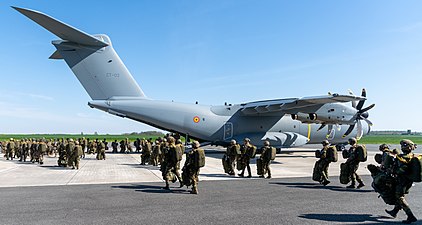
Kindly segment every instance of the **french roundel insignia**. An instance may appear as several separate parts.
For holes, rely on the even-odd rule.
[[[193,120],[195,123],[199,123],[200,122],[200,118],[197,116],[196,115],[193,119]]]

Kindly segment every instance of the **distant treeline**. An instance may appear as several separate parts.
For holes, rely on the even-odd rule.
[[[137,140],[135,139],[139,138],[143,138],[147,139],[151,138],[154,139],[165,136],[165,134],[160,132],[154,131],[148,131],[144,132],[139,132],[141,133],[134,132],[126,134],[122,134],[118,135],[114,134],[0,134],[0,141],[8,140],[12,138],[20,140],[23,139],[43,139],[41,138],[48,139],[71,138],[75,139],[82,138],[89,138],[90,140],[101,139],[106,139],[112,141],[117,140],[119,141],[127,138],[131,141]]]
[[[368,134],[371,135],[422,135],[422,132],[416,132],[411,130],[401,131],[397,131],[392,130],[388,131],[372,131]]]

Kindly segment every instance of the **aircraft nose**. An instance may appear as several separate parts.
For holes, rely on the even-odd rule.
[[[369,113],[367,112],[365,112],[361,114],[362,117],[367,119],[369,117]]]

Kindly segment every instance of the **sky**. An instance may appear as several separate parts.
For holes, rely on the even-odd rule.
[[[422,93],[422,1],[391,1],[385,0],[363,1],[282,1],[278,0],[172,1],[84,1],[80,0],[64,1],[20,1],[2,0],[0,4],[0,42],[2,46],[0,53],[1,83],[0,88],[0,133],[105,133],[114,134],[157,130],[151,127],[131,120],[113,116],[87,106],[91,99],[63,60],[48,60],[49,56],[56,50],[50,42],[58,38],[9,6],[16,6],[40,11],[90,34],[106,34],[111,38],[113,46],[146,95],[152,99],[213,105],[279,98],[317,96],[332,93],[347,94],[349,89],[358,96],[364,87],[368,93],[365,107],[375,102],[376,107],[369,111],[374,130],[406,130],[421,131]]]

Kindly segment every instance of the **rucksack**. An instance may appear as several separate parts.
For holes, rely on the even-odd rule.
[[[355,150],[357,155],[357,158],[359,162],[366,162],[367,160],[367,153],[366,146],[364,145],[358,145]]]
[[[181,146],[180,145],[176,145],[176,155],[177,161],[181,161],[184,153]]]
[[[338,157],[337,150],[335,146],[330,146],[329,148],[328,146],[327,153],[327,159],[331,162],[336,162],[338,161]]]
[[[421,182],[422,180],[422,156],[420,155],[418,156],[416,156],[411,159],[408,166],[409,168],[409,173],[405,175],[407,177],[414,182]]]
[[[205,152],[204,150],[199,148],[198,150],[197,148],[197,168],[200,168],[205,166]]]
[[[248,147],[248,150],[247,155],[251,158],[255,158],[256,154],[256,150],[257,150],[256,146],[252,146]]]
[[[350,169],[349,165],[345,163],[341,163],[340,168],[340,177],[339,175],[340,183],[343,184],[347,184],[351,181],[350,174]]]
[[[270,156],[270,160],[275,160],[276,156],[276,149],[274,147],[270,147],[270,152],[268,153]]]

